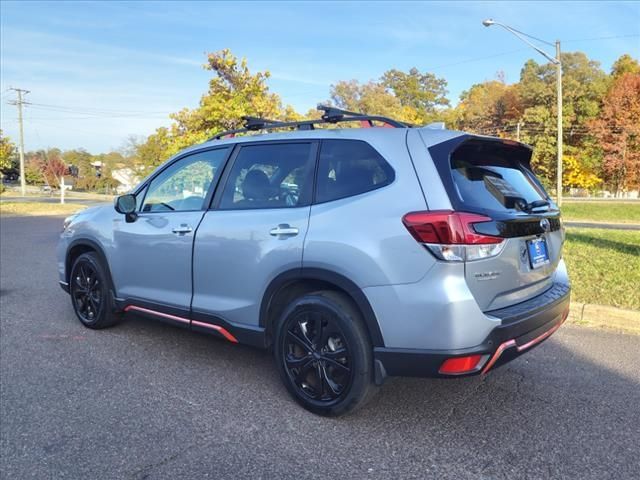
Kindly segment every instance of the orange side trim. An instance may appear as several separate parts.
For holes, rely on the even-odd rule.
[[[190,320],[186,318],[172,315],[145,308],[132,305],[129,305],[123,309],[126,313],[132,310],[157,316],[164,318],[170,319],[176,321],[189,324]]]
[[[562,319],[554,326],[537,337],[522,345],[517,345],[514,339],[509,340],[501,344],[481,372],[483,375],[487,373],[505,351],[510,348],[516,347],[518,352],[521,352],[528,349],[547,338],[557,331],[562,325],[568,316],[569,312],[568,308],[562,315]]]
[[[233,343],[239,343],[237,339],[229,332],[224,328],[220,326],[188,319],[183,317],[168,314],[145,308],[132,305],[129,305],[124,308],[125,313],[131,311],[131,310],[149,314],[183,323],[196,325],[196,326],[213,329],[219,333],[229,341]]]
[[[225,337],[229,341],[233,343],[239,343],[238,341],[232,334],[222,327],[217,325],[192,320],[193,325],[205,328],[210,328],[216,331]]]

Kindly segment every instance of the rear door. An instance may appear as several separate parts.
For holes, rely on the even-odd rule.
[[[194,293],[192,307],[194,321],[215,323],[217,318],[245,326],[258,326],[260,302],[268,285],[274,277],[285,271],[301,267],[303,244],[308,225],[317,143],[310,141],[243,143],[235,149],[231,163],[214,200],[212,209],[205,214],[198,231],[194,249]]]
[[[560,212],[530,169],[531,150],[525,145],[501,140],[469,137],[446,142],[429,149],[455,210],[480,214],[489,217],[490,221],[474,224],[476,232],[499,236],[505,239],[502,251],[495,257],[465,262],[465,274],[468,285],[481,308],[486,311],[500,308],[521,302],[541,293],[551,286],[553,275],[560,261],[564,234],[560,220]]]

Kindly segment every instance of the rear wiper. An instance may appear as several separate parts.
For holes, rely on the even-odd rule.
[[[528,203],[525,202],[525,201],[517,203],[521,210],[526,212],[529,213],[533,210],[537,208],[544,207],[548,207],[550,206],[550,202],[545,200],[538,200]]]

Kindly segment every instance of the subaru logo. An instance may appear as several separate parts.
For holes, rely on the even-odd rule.
[[[541,228],[545,233],[550,232],[551,228],[551,226],[549,220],[545,218],[540,221],[540,226]]]

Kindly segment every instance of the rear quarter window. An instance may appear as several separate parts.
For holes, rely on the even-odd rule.
[[[392,183],[395,177],[394,171],[385,159],[370,145],[364,141],[354,140],[324,140],[321,146],[316,187],[316,203],[327,202],[356,195],[377,189]]]

